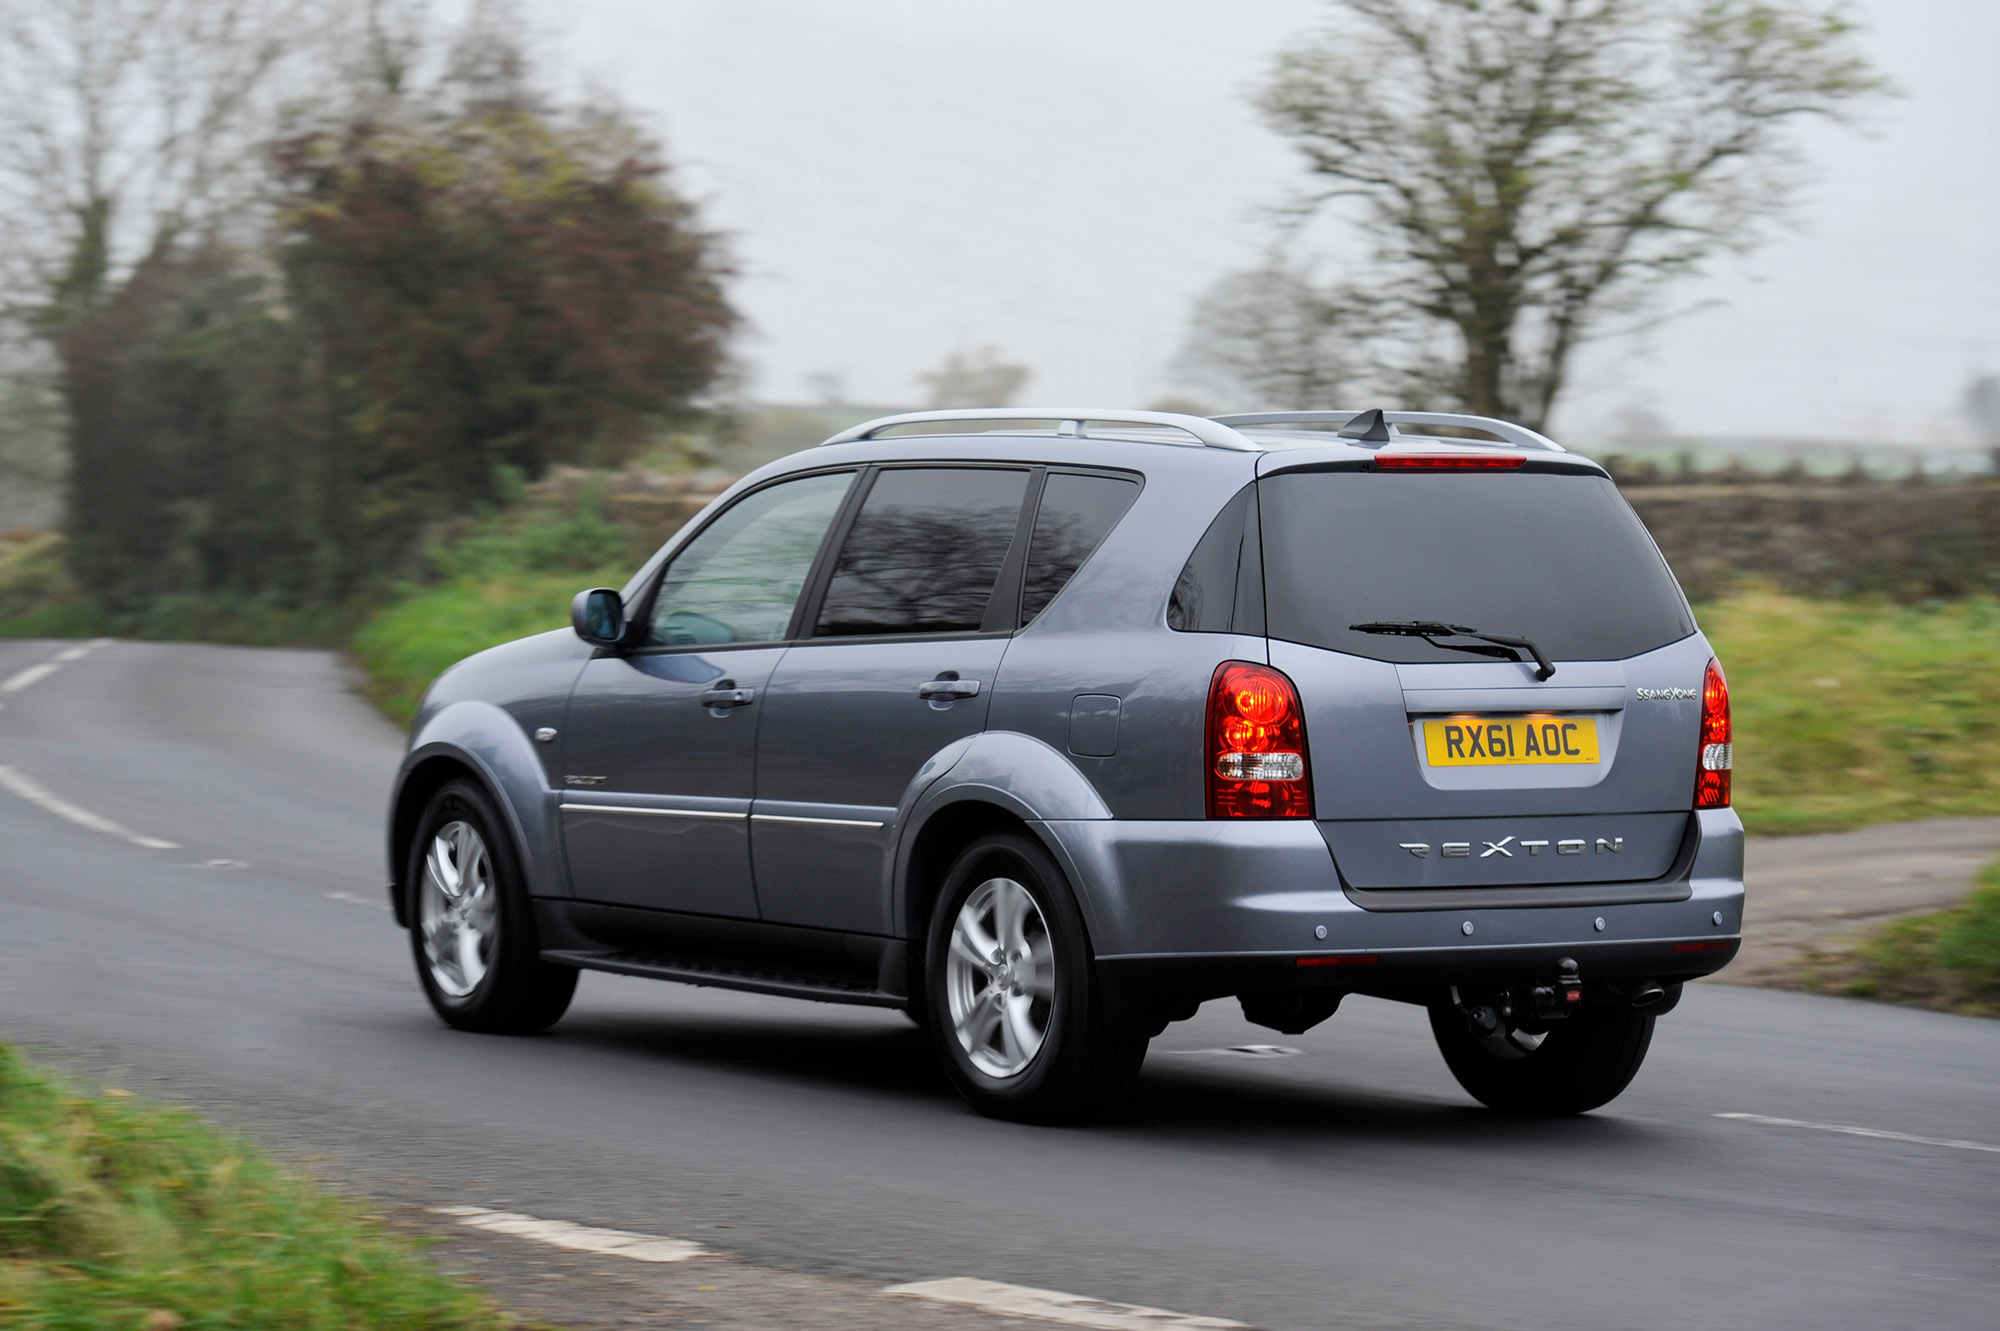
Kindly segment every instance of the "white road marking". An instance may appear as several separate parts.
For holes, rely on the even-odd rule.
[[[58,670],[59,666],[54,663],[41,663],[24,669],[0,683],[0,694],[12,694],[17,693],[44,679]]]
[[[75,824],[97,832],[116,837],[141,848],[161,850],[179,849],[178,843],[134,832],[113,821],[56,796],[25,775],[8,767],[0,766],[0,786],[19,797]]]
[[[453,1217],[466,1226],[536,1241],[562,1248],[650,1263],[671,1263],[708,1255],[706,1249],[693,1242],[612,1229],[598,1228],[469,1206],[430,1207],[434,1213]]]
[[[1906,1143],[1987,1153],[2000,1154],[2000,1145],[1961,1140],[1932,1138],[1883,1129],[1822,1123],[1739,1112],[1726,1112],[1713,1115],[1718,1118],[1767,1126],[1797,1128]]]
[[[392,909],[386,901],[363,897],[353,893],[342,891],[331,891],[322,894],[328,899],[375,909],[384,910]]]
[[[55,659],[58,662],[74,662],[84,659],[90,652],[92,647],[88,644],[68,648],[58,653]]]
[[[996,1315],[1043,1320],[1107,1331],[1156,1331],[1160,1328],[1204,1328],[1210,1331],[1246,1327],[1242,1322],[1195,1316],[1142,1306],[1108,1302],[1070,1294],[979,1279],[956,1277],[892,1286],[882,1291],[886,1295],[917,1298],[972,1308]]]

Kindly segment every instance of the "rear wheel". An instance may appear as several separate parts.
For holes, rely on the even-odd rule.
[[[497,1033],[531,1033],[549,1028],[564,1014],[574,993],[577,971],[541,962],[524,877],[498,813],[485,791],[469,780],[455,780],[440,788],[425,809],[404,870],[412,887],[410,936],[417,971],[427,998],[442,1020],[459,1029]]]
[[[1622,1007],[1590,1007],[1551,1024],[1544,1035],[1504,1031],[1486,1035],[1474,1030],[1456,1007],[1439,1003],[1428,1010],[1433,1031],[1448,1068],[1467,1092],[1490,1108],[1510,1113],[1551,1116],[1574,1115],[1599,1107],[1620,1095],[1642,1065],[1654,1030],[1655,1013]]]
[[[1130,1082],[1143,1060],[1148,1038],[1110,1012],[1098,982],[1081,916],[1059,867],[1045,849],[1024,834],[996,833],[976,840],[959,855],[940,890],[927,937],[924,989],[928,1030],[955,1088],[977,1111],[991,1116],[1033,1122],[1073,1121],[1100,1111]]]

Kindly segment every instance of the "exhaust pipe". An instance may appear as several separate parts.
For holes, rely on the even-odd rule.
[[[1648,1009],[1656,1007],[1663,1003],[1667,997],[1666,991],[1658,982],[1648,981],[1640,981],[1632,987],[1629,996],[1630,1005],[1636,1009]]]

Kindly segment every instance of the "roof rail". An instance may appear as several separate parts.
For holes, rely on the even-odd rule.
[[[1540,433],[1517,424],[1496,418],[1466,414],[1389,410],[1381,413],[1383,421],[1397,428],[1397,434],[1422,434],[1403,426],[1445,426],[1486,432],[1515,447],[1566,453],[1564,448]],[[1327,411],[1296,411],[1232,414],[1212,418],[1218,423],[1237,428],[1265,425],[1289,425],[1348,424],[1372,413],[1331,410]]]
[[[1056,421],[1058,436],[1088,437],[1087,424],[1091,422],[1171,428],[1191,436],[1199,445],[1248,452],[1263,451],[1261,446],[1223,422],[1193,415],[1145,410],[1005,407],[931,410],[887,416],[857,424],[823,441],[825,445],[873,439],[885,430],[904,425],[984,421],[1003,422]]]

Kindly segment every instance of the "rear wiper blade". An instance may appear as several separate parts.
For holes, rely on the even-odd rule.
[[[1350,631],[1382,635],[1419,637],[1440,648],[1518,660],[1533,659],[1537,667],[1535,674],[1538,681],[1545,681],[1555,673],[1555,667],[1537,645],[1528,638],[1487,632],[1467,626],[1447,624],[1435,621],[1372,621],[1348,625]],[[1505,652],[1469,644],[1435,641],[1441,637],[1467,637],[1513,650]]]

